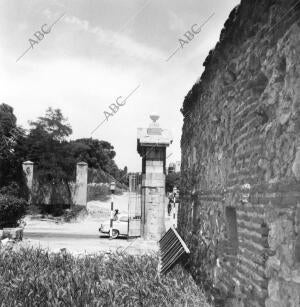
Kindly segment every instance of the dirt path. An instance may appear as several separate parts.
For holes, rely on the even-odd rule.
[[[64,248],[74,254],[86,254],[95,253],[100,251],[108,252],[121,251],[126,250],[127,253],[138,254],[153,252],[158,250],[157,243],[152,241],[146,241],[140,238],[136,239],[120,239],[110,240],[105,237],[100,239],[98,229],[102,222],[109,220],[110,214],[110,201],[103,202],[99,201],[93,201],[88,203],[87,208],[89,212],[87,216],[81,217],[75,222],[67,223],[59,223],[55,220],[36,218],[32,216],[27,216],[25,220],[26,224],[24,232],[24,240],[23,245],[38,246],[57,252]],[[126,192],[124,195],[115,195],[115,208],[119,209],[121,213],[127,213],[128,209],[128,196]],[[165,225],[169,225],[169,220],[167,217]]]

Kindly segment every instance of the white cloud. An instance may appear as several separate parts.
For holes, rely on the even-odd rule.
[[[141,60],[154,61],[161,61],[162,58],[164,58],[164,54],[158,49],[141,44],[136,41],[123,33],[108,30],[98,26],[93,26],[86,20],[81,19],[74,16],[65,16],[65,22],[76,25],[82,30],[96,35],[98,44],[103,44],[107,46],[112,47],[118,50],[120,54],[135,57]]]

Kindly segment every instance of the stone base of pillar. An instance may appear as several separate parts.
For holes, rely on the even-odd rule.
[[[149,174],[144,174],[142,182],[142,238],[149,240],[154,240],[158,241],[162,236],[165,232],[165,174],[159,174],[151,173]]]

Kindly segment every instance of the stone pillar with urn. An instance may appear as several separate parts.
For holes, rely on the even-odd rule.
[[[137,150],[142,158],[142,211],[141,234],[144,239],[153,240],[159,240],[165,231],[165,187],[166,165],[166,149],[172,142],[172,137],[170,131],[160,128],[158,122],[159,116],[155,115],[151,115],[150,117],[152,121],[148,128],[138,128],[137,143]]]

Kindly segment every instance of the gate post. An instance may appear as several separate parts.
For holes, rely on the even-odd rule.
[[[150,115],[152,122],[148,128],[138,128],[137,147],[138,152],[142,158],[142,234],[145,239],[155,240],[159,240],[165,231],[165,185],[166,163],[166,147],[172,143],[172,137],[170,131],[160,128],[158,123],[156,122],[160,117],[156,115]]]
[[[74,201],[75,205],[86,206],[87,204],[87,190],[88,164],[84,162],[81,162],[77,163],[76,173],[76,177],[75,194]]]
[[[23,162],[22,165],[23,170],[26,176],[26,181],[28,189],[31,191],[33,186],[33,179],[34,163],[30,161],[25,161],[27,162]]]
[[[26,182],[29,192],[29,198],[28,202],[31,203],[32,199],[33,188],[33,184],[34,168],[34,163],[30,161],[26,161],[22,163],[23,172],[25,173],[26,178]]]

